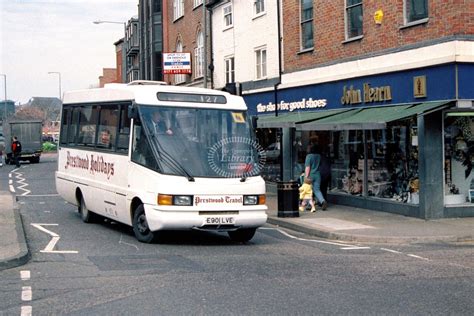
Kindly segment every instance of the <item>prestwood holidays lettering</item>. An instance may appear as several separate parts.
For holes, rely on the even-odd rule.
[[[89,155],[82,157],[78,155],[72,155],[68,150],[67,155],[65,169],[72,168],[88,170],[92,174],[98,173],[106,175],[107,179],[114,175],[114,163],[109,162],[105,161],[104,156],[97,156],[91,155],[89,161]]]

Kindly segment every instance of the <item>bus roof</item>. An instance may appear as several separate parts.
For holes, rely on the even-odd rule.
[[[223,91],[202,88],[166,85],[164,82],[148,81],[134,81],[127,84],[114,83],[107,84],[102,88],[88,89],[65,92],[63,98],[63,104],[73,104],[120,101],[128,101],[132,100],[138,104],[176,106],[190,107],[215,108],[245,110],[247,109],[243,98]],[[191,104],[189,101],[175,101],[169,98],[165,101],[160,101],[158,97],[158,93],[168,93],[174,95],[208,96],[217,97],[203,102],[194,99]],[[218,98],[219,102],[213,102],[213,100]]]

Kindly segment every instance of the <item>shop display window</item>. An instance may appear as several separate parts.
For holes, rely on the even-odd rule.
[[[382,130],[371,130],[363,131],[343,131],[331,133],[332,186],[331,192],[387,199],[397,202],[419,204],[418,154],[418,143],[416,127],[411,120],[395,122]]]
[[[266,128],[262,129],[257,129],[256,134],[257,139],[259,144],[263,149],[265,153],[265,163],[262,168],[261,173],[262,177],[267,181],[276,182],[281,180],[281,159],[282,155],[281,150],[281,140],[280,142],[281,134],[280,129],[272,128]]]
[[[418,141],[416,124],[414,119],[397,121],[388,125],[386,129],[380,130],[307,131],[296,131],[293,154],[294,168],[293,173],[296,179],[303,172],[305,159],[311,144],[318,144],[323,154],[329,156],[331,163],[331,169],[330,192],[335,193],[386,199],[397,202],[419,204],[418,153]]]
[[[474,173],[472,170],[472,164],[474,161],[474,117],[465,113],[451,112],[446,114],[444,125],[445,175],[444,184],[445,182],[445,205],[472,205],[474,202]]]
[[[364,162],[365,158],[364,151],[364,138],[363,131],[359,130],[347,130],[343,131],[332,132],[329,134],[330,140],[330,152],[329,152],[331,160],[331,191],[334,192],[344,193],[354,195],[362,195],[364,186]]]
[[[373,130],[367,131],[367,148],[368,152],[367,167],[367,180],[368,182],[367,195],[399,202],[415,204],[419,204],[418,150],[418,140],[417,129],[413,121],[399,121],[388,126],[383,130]]]

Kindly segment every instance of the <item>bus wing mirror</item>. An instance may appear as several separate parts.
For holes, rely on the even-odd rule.
[[[138,110],[137,108],[133,106],[129,106],[128,109],[128,117],[131,119],[138,119]]]

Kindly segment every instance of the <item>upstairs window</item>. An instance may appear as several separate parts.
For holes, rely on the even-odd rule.
[[[199,30],[196,40],[197,46],[195,49],[195,63],[194,61],[195,68],[194,72],[195,76],[195,78],[198,78],[203,77],[204,69],[204,40],[203,33]]]
[[[414,22],[428,18],[428,0],[404,0],[405,14],[405,24],[409,23]]]
[[[203,0],[194,0],[194,8],[198,7],[199,5],[203,4]]]
[[[235,82],[235,62],[234,57],[230,57],[225,59],[225,72],[226,84]]]
[[[177,84],[184,83],[186,80],[186,75],[184,74],[176,74],[175,76],[174,74],[175,84]],[[176,45],[176,52],[183,52],[183,46],[181,41],[179,39]]]
[[[300,9],[301,39],[301,50],[309,49],[314,47],[313,36],[313,0],[300,0]]]
[[[362,0],[346,0],[346,18],[345,16],[346,24],[346,39],[349,39],[363,35],[363,15]]]
[[[254,3],[255,15],[258,15],[264,12],[265,10],[264,0],[254,0]]]
[[[266,68],[267,59],[266,48],[259,48],[255,50],[256,64],[256,79],[262,79],[266,77],[267,75],[267,66]]]
[[[184,0],[175,0],[173,2],[174,16],[173,16],[175,21],[176,20],[183,16],[184,16]]]
[[[224,27],[227,28],[232,26],[233,24],[232,7],[231,3],[230,5],[227,6],[223,8],[224,20]]]

